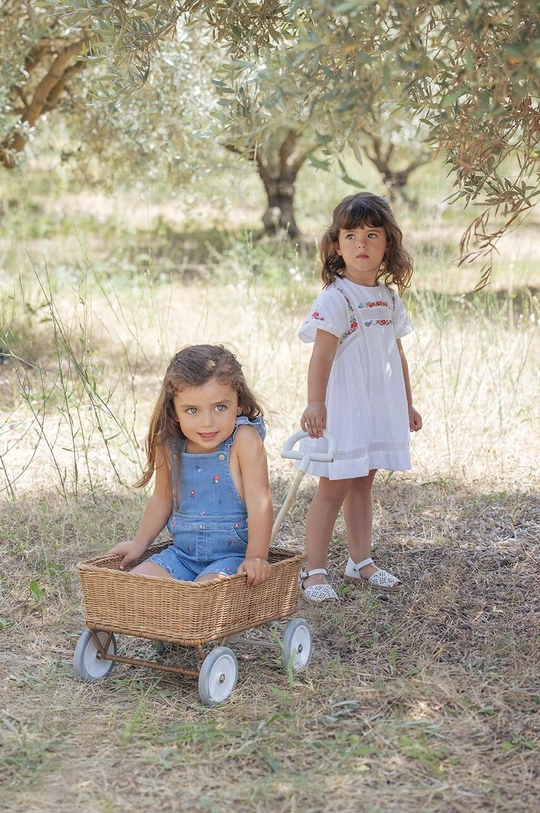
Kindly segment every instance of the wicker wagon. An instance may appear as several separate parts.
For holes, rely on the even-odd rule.
[[[78,568],[84,600],[86,629],[79,639],[74,656],[75,669],[85,681],[104,679],[118,662],[198,677],[199,696],[205,705],[214,705],[227,699],[235,688],[238,671],[236,656],[227,643],[242,643],[240,633],[292,615],[298,607],[298,578],[303,553],[271,547],[269,552],[270,576],[264,584],[248,587],[244,573],[197,583],[133,574],[119,569],[121,555],[106,555],[79,563]],[[118,655],[115,635],[120,634],[196,648],[200,660],[200,669],[174,666]],[[296,618],[286,627],[280,647],[284,666],[296,672],[306,667],[311,656],[311,633],[306,621]],[[292,447],[306,434],[298,431],[287,440],[281,456],[301,460],[298,472],[273,526],[271,539],[273,543],[311,460],[331,460],[335,451],[334,439],[326,433],[328,453],[302,455]],[[142,558],[132,563],[131,567],[171,544],[172,540],[152,544]],[[202,645],[216,641],[220,644],[205,655]],[[269,646],[264,640],[249,640],[250,645]]]

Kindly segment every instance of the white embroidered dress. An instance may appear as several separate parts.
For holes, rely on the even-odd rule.
[[[404,378],[396,341],[413,331],[404,306],[397,293],[381,283],[373,287],[362,286],[345,279],[339,279],[320,293],[299,333],[300,340],[313,343],[318,329],[328,331],[340,340],[329,378],[326,397],[328,431],[336,437],[338,450],[333,463],[311,463],[307,473],[335,480],[365,476],[373,469],[406,470],[411,468],[409,449],[410,430]],[[325,450],[325,440],[305,438],[300,447],[303,452]]]

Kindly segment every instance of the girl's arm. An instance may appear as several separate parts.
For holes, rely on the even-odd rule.
[[[317,438],[321,437],[326,425],[326,406],[325,402],[327,386],[332,366],[338,348],[338,338],[329,332],[318,329],[316,335],[312,354],[308,370],[308,403],[302,415],[300,422],[302,430],[308,433],[310,437]]]
[[[270,575],[270,566],[267,560],[273,521],[273,508],[269,482],[266,452],[262,440],[255,429],[246,425],[238,428],[234,444],[239,466],[242,484],[243,496],[247,509],[248,544],[244,560],[237,571],[247,574],[247,584],[254,586],[263,583]]]
[[[410,431],[414,432],[420,430],[422,427],[422,418],[419,412],[414,408],[413,404],[408,365],[404,350],[400,339],[397,339],[397,345],[402,367],[406,393],[409,415],[409,421]]]
[[[170,460],[170,454],[159,447],[156,453],[156,468],[155,481],[153,493],[146,506],[138,529],[133,539],[122,542],[115,546],[109,553],[122,554],[123,558],[120,564],[120,569],[124,569],[126,565],[140,557],[163,529],[171,515],[173,506],[172,483]]]

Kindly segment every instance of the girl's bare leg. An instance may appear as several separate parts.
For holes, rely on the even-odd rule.
[[[145,561],[138,565],[128,572],[132,574],[155,576],[153,577],[173,579],[173,578],[169,572],[154,562],[149,562]]]
[[[337,516],[349,489],[350,480],[331,480],[321,477],[314,497],[308,510],[306,521],[306,558],[305,571],[321,568],[327,569],[328,551],[332,534]],[[327,579],[323,574],[317,574],[304,580],[304,588],[313,584],[325,583]]]
[[[216,572],[214,573],[209,573],[198,576],[194,581],[196,583],[201,583],[209,581],[213,581],[226,575]]]
[[[343,504],[343,510],[347,534],[347,538],[350,557],[354,562],[358,563],[371,556],[372,536],[372,485],[377,470],[372,470],[364,477],[353,478],[349,482],[349,489]],[[368,578],[379,569],[373,563],[361,569],[362,578]]]

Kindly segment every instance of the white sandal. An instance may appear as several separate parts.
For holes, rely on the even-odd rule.
[[[370,564],[374,564],[373,559],[368,558],[356,564],[351,558],[349,558],[344,577],[345,580],[363,584],[385,592],[397,592],[403,588],[403,583],[396,577],[385,570],[378,569],[374,574],[367,578],[360,575],[360,570]]]
[[[304,587],[304,581],[311,576],[319,574],[328,575],[327,570],[322,568],[313,569],[308,572],[302,567],[299,577],[299,583],[301,590],[301,595],[305,601],[314,604],[318,604],[329,601],[339,601],[339,597],[333,587],[327,583],[315,584]]]

